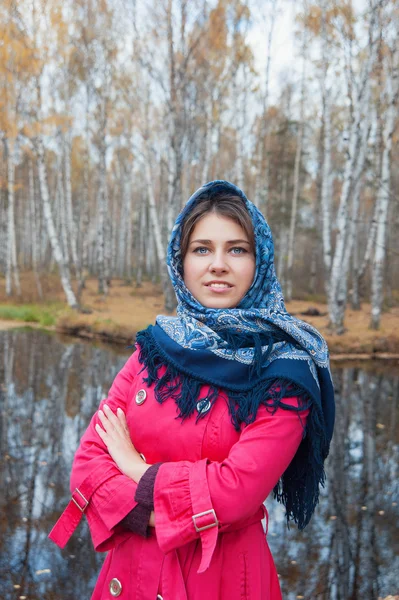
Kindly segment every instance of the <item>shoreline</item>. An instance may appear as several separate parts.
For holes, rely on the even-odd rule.
[[[142,286],[137,287],[122,280],[112,280],[107,296],[98,294],[98,281],[92,278],[87,280],[81,299],[82,312],[77,312],[67,306],[59,280],[56,275],[48,274],[43,278],[44,300],[37,298],[33,276],[30,272],[21,275],[22,293],[20,299],[6,297],[5,290],[0,287],[0,331],[21,328],[38,329],[92,342],[123,346],[132,345],[136,332],[155,322],[157,314],[166,314],[160,283],[143,282]],[[371,307],[369,303],[363,303],[361,310],[355,311],[348,306],[345,315],[345,333],[341,335],[330,335],[328,327],[328,308],[322,298],[315,297],[302,300],[298,299],[286,304],[288,312],[316,328],[326,338],[332,362],[398,361],[399,357],[399,306],[394,306],[384,312],[381,319],[381,328],[377,331],[369,329]]]
[[[126,333],[127,335],[115,334],[105,331],[94,331],[88,324],[68,327],[64,326],[44,326],[37,323],[0,319],[0,331],[27,329],[37,329],[41,331],[46,331],[59,334],[59,335],[87,341],[88,342],[98,342],[121,346],[131,345],[136,332]],[[330,362],[349,362],[382,361],[399,361],[399,352],[353,352],[343,351],[341,352],[332,352],[330,355]]]

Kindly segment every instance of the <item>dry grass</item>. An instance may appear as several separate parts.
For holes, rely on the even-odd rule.
[[[157,314],[166,313],[160,286],[146,281],[141,288],[127,285],[121,280],[114,280],[106,298],[98,294],[97,280],[89,279],[81,300],[82,305],[90,314],[77,313],[66,306],[63,292],[57,275],[45,275],[41,279],[45,299],[42,303],[47,311],[51,311],[51,306],[57,306],[56,325],[57,330],[92,339],[100,339],[128,344],[136,332],[154,321]],[[370,318],[370,304],[364,304],[361,311],[354,311],[348,308],[345,320],[347,330],[343,336],[331,336],[328,332],[328,317],[326,304],[319,302],[298,300],[287,304],[288,311],[315,326],[328,340],[331,355],[374,355],[378,353],[399,354],[399,307],[392,308],[383,314],[381,328],[378,332],[368,329]],[[25,273],[21,275],[22,298],[6,298],[4,280],[0,282],[0,304],[5,303],[14,305],[39,304],[35,281],[32,273]],[[318,309],[320,316],[305,316],[300,314],[307,311],[310,307]],[[64,303],[64,310],[59,310],[59,302]],[[0,328],[4,328],[6,322],[0,321]]]

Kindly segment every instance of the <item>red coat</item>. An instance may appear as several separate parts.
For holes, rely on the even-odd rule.
[[[272,415],[262,406],[255,421],[238,432],[233,428],[223,392],[206,416],[195,423],[195,416],[185,421],[176,418],[176,406],[172,399],[161,405],[155,400],[153,390],[143,382],[146,372],[137,375],[141,368],[136,351],[116,377],[109,392],[107,403],[115,412],[118,406],[125,411],[134,447],[145,456],[148,463],[162,462],[155,481],[154,498],[156,527],[149,539],[123,530],[118,524],[135,505],[134,496],[137,485],[116,467],[94,428],[99,421],[96,413],[82,439],[74,460],[71,478],[71,489],[79,488],[85,478],[95,470],[96,488],[89,501],[85,513],[88,520],[95,549],[99,551],[109,550],[91,600],[111,600],[117,593],[122,600],[156,600],[157,594],[168,600],[281,600],[281,594],[277,575],[261,521],[265,513],[263,503],[294,455],[300,443],[308,410],[300,413],[301,421],[297,412],[279,409]],[[136,393],[145,389],[146,397],[142,404],[136,403]],[[206,396],[207,386],[203,387],[201,398]],[[110,591],[111,581],[114,585],[114,596]],[[297,405],[296,397],[289,401]]]

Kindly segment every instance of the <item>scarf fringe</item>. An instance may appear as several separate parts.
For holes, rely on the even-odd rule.
[[[298,412],[310,408],[310,412],[303,432],[303,438],[296,454],[274,489],[274,497],[285,506],[287,523],[293,520],[301,530],[307,525],[319,500],[319,485],[324,487],[325,475],[323,464],[328,452],[329,445],[325,433],[325,427],[322,411],[303,388],[287,378],[280,377],[261,381],[248,391],[244,392],[233,391],[224,386],[223,390],[227,395],[232,424],[239,432],[243,423],[247,425],[255,421],[259,407],[263,404],[272,415],[279,408]],[[212,407],[219,394],[219,387],[211,381],[195,377],[180,367],[162,353],[149,330],[138,331],[136,339],[139,349],[139,361],[143,366],[140,372],[147,368],[148,376],[142,379],[149,387],[155,383],[154,391],[156,400],[161,404],[170,398],[174,400],[178,408],[177,418],[185,419],[193,415],[197,409],[197,403],[205,398],[199,398],[202,385],[210,385],[206,398],[212,406],[205,411],[198,410],[196,422],[205,416]],[[283,398],[298,396],[298,408],[284,403]],[[160,376],[159,371],[162,366],[166,369]]]

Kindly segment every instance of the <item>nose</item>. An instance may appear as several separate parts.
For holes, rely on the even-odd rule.
[[[227,272],[229,268],[223,252],[222,251],[218,252],[217,251],[212,255],[212,260],[209,266],[211,272],[219,272],[217,273]]]

